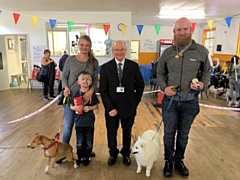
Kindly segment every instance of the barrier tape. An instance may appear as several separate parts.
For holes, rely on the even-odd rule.
[[[31,117],[41,112],[50,106],[55,102],[58,100],[59,95],[50,102],[41,108],[34,112],[30,114],[23,117],[19,118],[18,119],[7,122],[0,122],[0,124],[2,124],[9,123],[7,124],[15,123],[21,121],[22,121]],[[208,105],[200,103],[199,104],[200,106],[209,108],[216,109],[227,110],[240,111],[240,108],[224,107],[218,106]],[[144,94],[148,94],[156,92],[160,92],[164,93],[160,90],[155,90],[153,91],[147,91],[142,93]],[[98,95],[100,95],[100,93],[95,93]]]

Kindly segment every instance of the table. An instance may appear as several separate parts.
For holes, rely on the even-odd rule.
[[[150,77],[152,68],[152,65],[140,65],[140,71],[147,86],[148,84],[149,86],[150,81]]]

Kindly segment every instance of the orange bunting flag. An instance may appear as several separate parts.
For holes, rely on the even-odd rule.
[[[120,28],[122,32],[122,35],[124,35],[126,31],[127,27],[127,25],[120,25]]]
[[[103,24],[104,32],[105,30],[105,35],[109,34],[108,33],[108,31],[110,27],[111,26],[107,24]]]
[[[192,33],[194,33],[196,25],[196,22],[191,22],[191,25]]]
[[[36,16],[31,16],[31,18],[32,26],[36,26],[37,20],[38,22],[38,17]]]
[[[15,24],[17,24],[20,16],[20,14],[14,13],[13,14]]]
[[[207,22],[210,29],[211,31],[213,26],[214,20],[208,20]]]

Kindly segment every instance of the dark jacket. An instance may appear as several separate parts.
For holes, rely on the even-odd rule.
[[[197,78],[204,84],[204,88],[207,89],[210,79],[210,63],[208,57],[208,52],[206,48],[192,40],[192,43],[188,49],[184,52],[182,57],[177,58],[175,57],[178,52],[176,46],[174,45],[166,49],[163,53],[159,60],[157,71],[157,77],[161,90],[164,90],[166,86],[180,86],[180,92],[184,98],[186,97],[190,91],[190,84],[193,78]],[[186,100],[188,101],[194,99],[194,94]],[[174,100],[181,100],[178,96],[174,96]]]
[[[105,113],[109,113],[111,110],[116,109],[118,113],[120,119],[133,118],[136,114],[136,109],[141,99],[143,93],[144,87],[144,81],[140,72],[138,64],[130,60],[126,59],[124,64],[123,71],[123,75],[122,79],[121,84],[125,89],[125,93],[116,93],[116,89],[119,85],[119,81],[117,73],[117,65],[114,59],[113,59],[101,66],[100,83],[100,92],[101,96],[105,109]]]
[[[60,58],[59,63],[59,67],[60,71],[64,71],[63,70],[66,60],[69,56],[68,54],[65,54]]]

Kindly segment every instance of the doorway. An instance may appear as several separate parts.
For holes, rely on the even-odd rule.
[[[134,62],[138,63],[139,57],[140,45],[140,41],[138,40],[132,40],[131,43],[131,60],[136,61]]]
[[[4,71],[1,72],[1,78],[3,74],[5,78],[3,79],[5,86],[0,89],[19,88],[27,88],[27,83],[29,75],[30,66],[29,55],[28,40],[28,36],[26,35],[4,35],[1,37],[3,40],[1,46],[2,59],[4,67]]]

